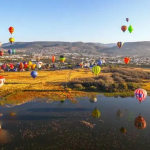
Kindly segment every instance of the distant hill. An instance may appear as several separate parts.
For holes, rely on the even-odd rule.
[[[127,56],[134,55],[146,56],[150,56],[150,41],[134,42],[130,42],[124,43],[123,47],[119,49],[116,45],[116,43],[109,44],[95,43],[90,42],[86,43],[82,42],[63,42],[51,41],[47,41],[43,42],[39,41],[40,42],[16,42],[12,45],[11,45],[8,43],[4,43],[2,46],[2,48],[7,49],[13,48],[18,49],[28,49],[32,48],[34,52],[35,51],[38,49],[45,49],[49,47],[57,47],[59,50],[59,47],[62,51],[63,53],[63,50],[67,50],[69,52],[77,52],[92,53],[90,52],[98,53],[102,52],[108,54],[123,55]]]
[[[133,55],[146,56],[150,56],[150,41],[143,41],[141,42],[130,42],[124,43],[123,47],[119,49],[117,46],[114,46],[110,48],[105,48],[99,51],[102,52],[109,54],[115,54],[128,56]]]
[[[12,45],[11,45],[7,43],[3,44],[2,47],[3,48],[7,48],[5,49],[12,48],[18,49],[31,48],[39,48],[54,47],[64,47],[64,46],[68,49],[70,48],[71,50],[71,47],[75,47],[79,49],[87,49],[96,50],[100,49],[99,50],[103,48],[105,48],[105,46],[102,46],[94,43],[90,43],[76,42],[56,42],[58,41],[54,42],[56,41],[52,42],[54,41],[49,42],[49,41],[42,42],[38,41],[40,42],[16,42]]]

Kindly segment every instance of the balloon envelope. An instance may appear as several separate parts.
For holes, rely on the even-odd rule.
[[[141,88],[137,89],[136,89],[134,93],[134,94],[137,100],[138,99],[141,103],[141,101],[145,100],[145,99],[147,96],[147,91],[143,89],[139,89]]]
[[[127,26],[123,25],[121,28],[121,29],[124,33],[127,29]]]
[[[123,42],[118,42],[117,44],[118,48],[121,48],[123,46]]]
[[[37,77],[37,73],[38,74],[36,71],[32,71],[31,74],[31,75],[33,78]]]
[[[124,59],[125,64],[128,64],[130,62],[130,58],[126,57]]]
[[[14,32],[14,28],[13,27],[9,27],[9,32],[12,34]]]

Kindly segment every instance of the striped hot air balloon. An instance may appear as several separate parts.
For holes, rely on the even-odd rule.
[[[117,42],[118,49],[119,47],[120,49],[123,45],[123,42]]]
[[[145,99],[147,96],[147,91],[143,89],[139,89],[141,88],[137,89],[136,89],[134,93],[134,94],[137,100],[138,99],[141,103],[141,101],[145,100]]]
[[[101,67],[99,66],[94,66],[92,69],[92,71],[94,75],[98,75],[100,72],[101,71]]]

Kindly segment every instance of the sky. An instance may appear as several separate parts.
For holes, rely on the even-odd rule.
[[[7,43],[10,37],[14,37],[16,42],[48,41],[62,41],[75,42],[79,41],[86,42],[113,43],[119,42],[146,41],[150,41],[150,0],[12,0],[2,0],[0,3],[0,41],[3,43]],[[130,34],[127,30],[124,34],[121,30],[121,25],[133,25],[134,31]],[[15,27],[15,31],[12,36],[7,29],[11,26]],[[126,22],[126,18],[129,18],[129,22]]]

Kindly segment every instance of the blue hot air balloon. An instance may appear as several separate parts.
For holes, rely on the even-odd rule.
[[[102,65],[102,61],[100,60],[98,60],[98,65]]]
[[[31,75],[33,78],[37,77],[37,73],[38,74],[36,71],[32,71],[31,74]]]
[[[16,72],[17,72],[17,68],[14,68],[13,71]]]
[[[13,51],[10,49],[8,51],[9,54],[12,54]]]

